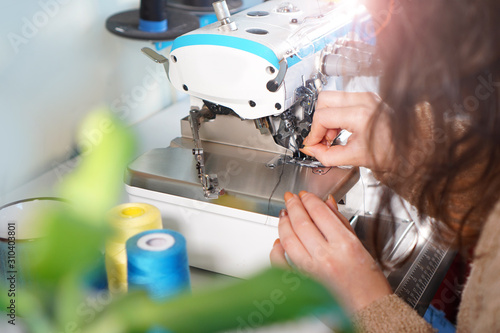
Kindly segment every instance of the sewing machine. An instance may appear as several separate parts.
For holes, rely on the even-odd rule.
[[[354,91],[376,91],[380,66],[375,56],[369,15],[363,6],[352,0],[336,1],[271,0],[231,16],[223,1],[214,2],[214,8],[219,21],[176,38],[168,57],[146,48],[142,51],[157,63],[162,64],[172,85],[190,96],[190,106],[181,122],[181,136],[173,140],[168,147],[151,150],[128,165],[126,187],[130,201],[151,203],[161,209],[164,227],[179,231],[186,237],[190,266],[244,278],[269,265],[269,253],[278,233],[278,212],[285,207],[283,196],[285,192],[309,191],[324,199],[331,193],[338,203],[340,212],[348,218],[362,242],[370,250],[372,218],[364,215],[364,186],[360,180],[360,169],[353,167],[325,167],[316,160],[302,154],[299,149],[310,128],[318,93],[323,89]],[[432,230],[409,219],[398,219],[395,224],[382,222],[379,236],[385,245],[386,259],[406,260],[401,269],[384,271],[395,292],[423,315],[443,278],[454,255],[453,251],[435,246],[431,241]],[[345,144],[350,133],[342,132],[331,144]]]
[[[316,194],[325,200],[332,193],[344,215],[351,218],[361,212],[363,197],[359,168],[326,168],[314,159],[302,154],[299,149],[310,128],[317,96],[323,88],[352,90],[359,86],[358,78],[376,89],[376,79],[359,78],[362,75],[373,76],[373,61],[371,41],[365,32],[369,16],[363,6],[351,1],[293,1],[269,1],[231,16],[224,1],[214,2],[214,8],[219,21],[181,36],[174,41],[170,54],[166,57],[146,48],[142,51],[156,62],[164,65],[168,78],[174,87],[189,94],[191,107],[181,124],[181,137],[174,139],[167,148],[154,149],[129,164],[126,180],[130,201],[149,202],[161,209],[165,227],[179,231],[187,238],[190,265],[238,277],[245,277],[269,264],[268,255],[277,234],[278,213],[284,206],[283,194],[287,191],[294,193],[305,190]],[[345,138],[342,134],[333,144],[341,144]]]

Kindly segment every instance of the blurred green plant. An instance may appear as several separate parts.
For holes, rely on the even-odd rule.
[[[79,140],[83,158],[75,171],[64,180],[59,192],[70,204],[55,211],[45,212],[40,222],[47,231],[47,236],[37,241],[33,255],[29,258],[31,282],[19,287],[16,296],[16,315],[22,318],[29,332],[39,333],[52,332],[108,333],[129,332],[145,332],[154,325],[166,328],[171,332],[217,332],[222,330],[251,328],[292,319],[311,314],[326,315],[334,322],[338,331],[353,331],[349,319],[337,302],[322,285],[298,273],[276,269],[269,269],[251,279],[218,289],[182,296],[163,302],[153,301],[143,292],[132,292],[112,299],[109,294],[104,295],[105,303],[93,307],[94,312],[84,312],[90,296],[97,293],[89,287],[88,280],[91,272],[102,259],[102,249],[110,231],[105,219],[107,211],[116,204],[122,191],[124,166],[133,158],[134,140],[126,126],[114,118],[105,110],[99,110],[90,114],[83,124]],[[0,306],[3,312],[10,303],[6,293],[0,294]]]

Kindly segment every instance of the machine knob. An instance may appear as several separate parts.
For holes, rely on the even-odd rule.
[[[231,21],[231,14],[230,14],[228,6],[225,0],[221,0],[213,2],[213,6],[215,14],[221,25],[220,24],[219,30],[224,31],[233,31],[237,30],[237,27],[235,22]]]
[[[280,4],[276,10],[276,12],[281,13],[294,13],[300,11],[298,8],[291,3],[287,2],[284,2]]]

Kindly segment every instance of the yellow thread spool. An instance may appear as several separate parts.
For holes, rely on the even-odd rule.
[[[162,229],[161,212],[154,206],[143,203],[128,203],[119,205],[109,211],[108,218],[114,232],[113,236],[106,242],[105,253],[105,260],[108,283],[108,287],[111,293],[119,293],[127,291],[127,260],[125,248],[126,241],[131,237],[143,231],[154,229]]]

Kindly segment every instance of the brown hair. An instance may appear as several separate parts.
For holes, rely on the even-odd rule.
[[[393,189],[410,200],[422,214],[434,218],[434,224],[443,240],[453,241],[456,246],[464,247],[475,244],[488,214],[499,198],[500,190],[500,0],[379,0],[371,11],[375,19],[382,10],[391,9],[391,15],[378,30],[377,40],[378,48],[384,67],[380,93],[383,100],[392,110],[390,121],[397,164],[390,175],[384,175]],[[387,189],[383,192],[379,213],[392,215],[393,192]],[[382,110],[382,106],[371,121],[376,121]],[[376,139],[376,133],[371,132],[371,143]]]

